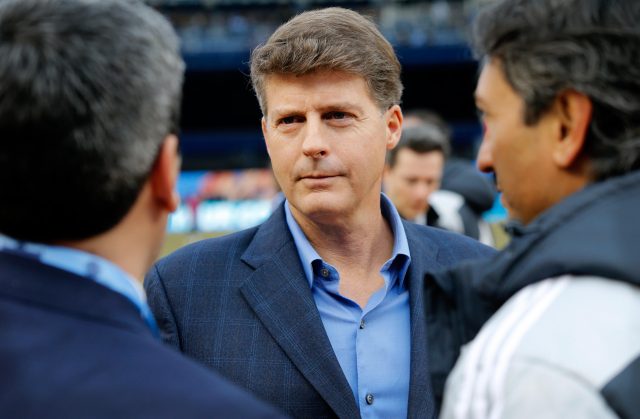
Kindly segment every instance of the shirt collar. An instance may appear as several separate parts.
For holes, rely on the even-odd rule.
[[[388,269],[398,269],[398,277],[400,286],[403,286],[405,275],[407,271],[411,260],[407,237],[402,222],[401,218],[395,207],[384,193],[381,193],[381,211],[384,218],[389,222],[394,238],[394,242],[392,256],[383,266],[381,270]],[[287,225],[293,237],[303,268],[306,277],[309,282],[310,287],[313,287],[314,275],[312,263],[317,260],[323,261],[321,257],[312,246],[292,214],[289,205],[288,200],[285,200],[284,206]]]

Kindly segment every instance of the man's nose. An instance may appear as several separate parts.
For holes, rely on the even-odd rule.
[[[417,200],[422,201],[426,201],[432,191],[432,189],[428,184],[427,182],[419,182],[415,185],[414,190],[414,198]]]
[[[329,152],[329,145],[327,141],[326,134],[324,131],[322,122],[313,118],[309,118],[303,131],[303,139],[302,150],[304,155],[315,159],[325,157]]]
[[[492,148],[492,144],[490,140],[485,135],[483,138],[478,151],[477,158],[477,166],[480,171],[488,173],[493,172]]]

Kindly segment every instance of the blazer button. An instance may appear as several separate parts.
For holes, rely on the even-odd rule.
[[[370,393],[368,394],[367,394],[365,398],[366,402],[368,405],[372,405],[374,401],[374,396]]]

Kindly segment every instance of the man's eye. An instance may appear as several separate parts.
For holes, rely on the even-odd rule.
[[[302,122],[302,118],[298,116],[289,116],[279,119],[277,122],[278,125],[282,124],[287,125],[293,124],[295,123]]]
[[[332,124],[340,127],[349,125],[354,121],[355,117],[353,114],[347,112],[339,111],[332,111],[322,115],[323,119]]]
[[[349,118],[351,116],[348,113],[339,111],[335,111],[325,114],[325,119],[342,120]]]

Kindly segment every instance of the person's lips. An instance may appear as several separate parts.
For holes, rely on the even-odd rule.
[[[299,175],[299,179],[320,180],[332,178],[340,176],[342,176],[338,173],[324,172],[313,172],[311,173],[304,174],[300,176]]]
[[[314,188],[322,188],[327,186],[337,178],[341,177],[341,174],[332,172],[313,172],[304,174],[299,177],[299,181],[308,186]]]

